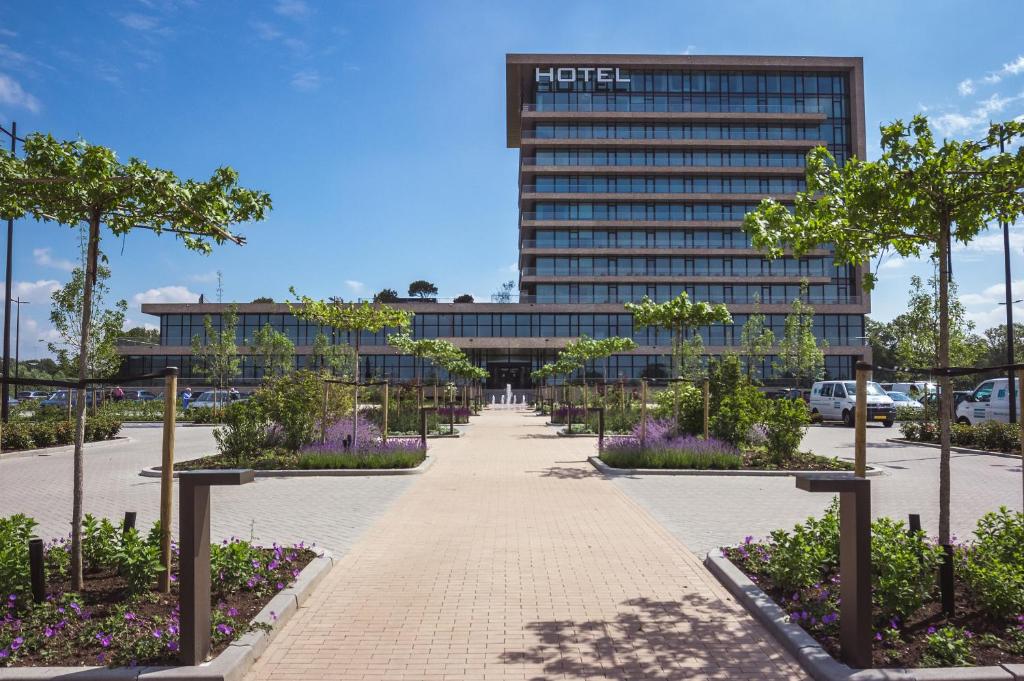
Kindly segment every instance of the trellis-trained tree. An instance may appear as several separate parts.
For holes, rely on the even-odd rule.
[[[264,378],[270,378],[282,375],[294,370],[295,350],[294,343],[283,333],[276,330],[270,323],[266,323],[263,328],[254,332],[250,348],[252,355],[260,361],[264,374]]]
[[[418,280],[411,282],[408,288],[408,296],[423,298],[430,298],[436,296],[438,293],[438,288],[431,282],[424,280]]]
[[[732,324],[732,318],[725,304],[710,304],[706,302],[691,303],[686,292],[682,292],[675,298],[662,303],[656,303],[646,295],[640,303],[626,303],[624,308],[632,314],[635,328],[652,327],[668,330],[671,335],[673,354],[675,358],[675,377],[697,378],[702,372],[701,359],[704,353],[703,339],[695,330],[715,323]]]
[[[405,354],[420,360],[428,359],[436,365],[445,368],[448,363],[452,363],[467,359],[465,353],[451,342],[441,339],[414,339],[407,333],[389,334],[387,340],[388,344],[399,349]],[[419,382],[421,375],[421,365],[417,364],[415,368],[415,380]]]
[[[219,328],[215,328],[210,314],[204,317],[205,342],[198,334],[193,337],[191,342],[193,357],[197,360],[193,365],[193,370],[209,378],[218,390],[214,392],[216,406],[220,392],[227,387],[232,379],[238,375],[240,368],[240,360],[236,343],[237,311],[236,306],[231,306],[221,315]]]
[[[754,310],[748,317],[742,328],[740,337],[741,355],[744,359],[744,366],[748,382],[754,382],[754,365],[761,366],[765,357],[771,354],[776,342],[775,334],[767,324],[765,315],[760,312],[760,299],[756,298]]]
[[[122,163],[110,148],[78,141],[58,141],[49,135],[31,134],[26,138],[20,159],[7,151],[0,152],[0,217],[18,219],[30,214],[35,219],[76,226],[83,222],[88,225],[80,343],[79,380],[87,378],[87,357],[92,326],[93,291],[97,276],[102,224],[117,237],[145,227],[157,233],[170,232],[182,240],[187,249],[208,253],[212,243],[245,242],[229,230],[233,224],[262,219],[270,206],[269,194],[239,187],[237,173],[229,167],[219,167],[208,181],[180,180],[173,172],[153,167],[134,157]],[[82,583],[81,527],[84,491],[85,388],[79,388],[76,423],[71,544],[71,588],[80,591]]]
[[[104,265],[98,265],[93,290],[93,313],[90,318],[86,356],[86,375],[94,377],[106,377],[115,374],[121,365],[121,358],[117,351],[117,340],[124,335],[122,331],[127,309],[126,301],[118,300],[112,308],[104,308],[103,301],[108,289],[106,283],[111,271]],[[83,294],[86,273],[80,268],[75,268],[72,272],[70,281],[52,294],[50,320],[58,336],[57,340],[47,343],[47,348],[56,358],[62,372],[68,376],[78,375],[82,344]]]
[[[360,367],[359,359],[362,333],[376,333],[386,328],[405,330],[411,325],[413,313],[378,303],[372,304],[368,302],[346,304],[340,301],[326,301],[298,295],[292,286],[289,291],[296,299],[296,304],[288,303],[290,312],[297,318],[313,322],[321,326],[347,332],[351,335],[354,354],[354,396],[352,446],[356,446],[356,428],[358,423]]]
[[[999,140],[1024,133],[1024,122],[993,124],[984,140],[946,140],[937,145],[925,116],[915,116],[908,125],[901,120],[881,127],[882,154],[876,162],[852,158],[840,167],[825,148],[815,148],[807,156],[807,191],[797,195],[793,212],[769,198],[745,218],[744,229],[751,234],[754,246],[767,252],[770,258],[782,256],[787,245],[799,256],[823,243],[833,243],[835,262],[858,266],[893,250],[903,257],[929,255],[935,259],[938,269],[938,369],[950,367],[949,262],[952,242],[968,243],[996,219],[1012,223],[1024,213],[1024,147],[1008,153],[998,153]],[[950,446],[951,380],[940,373],[939,543],[950,544]],[[864,275],[864,289],[871,289],[875,277],[869,272]]]
[[[558,353],[555,361],[544,365],[531,373],[531,377],[535,380],[543,381],[554,376],[566,376],[583,367],[589,362],[609,357],[620,352],[627,352],[638,348],[637,344],[631,338],[611,337],[600,339],[593,339],[584,335],[570,342]]]
[[[822,377],[824,372],[824,349],[828,344],[827,340],[816,338],[813,332],[814,308],[809,304],[804,302],[801,295],[792,301],[790,313],[785,317],[783,334],[778,343],[778,360],[774,366],[777,372],[794,376],[796,388],[802,388],[806,382],[811,382]],[[806,286],[801,286],[802,294],[806,292]]]

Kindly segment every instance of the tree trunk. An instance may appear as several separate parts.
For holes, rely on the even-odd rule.
[[[951,378],[947,375],[939,376],[939,387],[938,416],[940,441],[939,494],[939,545],[946,545],[950,544],[950,512],[951,474],[950,469],[951,421]],[[950,245],[950,226],[947,220],[942,226],[942,230],[938,241],[937,256],[939,263],[939,323],[938,368],[945,368],[949,366],[950,339],[948,312],[949,302],[948,298],[950,278],[948,257]]]
[[[82,524],[84,501],[84,449],[87,391],[83,385],[77,389],[75,440],[73,459],[73,496],[71,550],[71,579],[73,591],[81,591],[83,587]],[[79,354],[79,380],[84,382],[87,377],[88,354],[92,309],[92,298],[97,269],[100,216],[99,209],[94,209],[90,211],[86,271],[84,283]]]
[[[359,402],[359,392],[360,370],[359,361],[360,339],[361,331],[355,330],[355,349],[353,397],[354,398],[353,415],[352,444],[351,449],[354,453],[357,443],[357,433]]]

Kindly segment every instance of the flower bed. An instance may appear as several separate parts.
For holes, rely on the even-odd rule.
[[[853,470],[851,463],[804,452],[797,452],[781,460],[768,454],[763,448],[744,451],[725,441],[712,437],[707,439],[687,434],[676,434],[670,421],[650,419],[644,432],[638,424],[631,435],[623,437],[607,436],[600,458],[607,465],[616,468],[642,469],[737,470]]]
[[[987,421],[977,425],[951,424],[951,444],[955,446],[1001,452],[1020,452],[1020,425],[991,421]],[[919,422],[904,422],[899,425],[904,438],[911,441],[929,443],[939,443],[938,423],[931,421],[921,421]]]
[[[451,422],[452,414],[454,414],[454,423],[459,424],[468,424],[472,412],[469,407],[457,406],[452,407],[439,407],[436,409],[437,419],[447,424]]]
[[[0,446],[3,452],[74,444],[75,426],[73,421],[59,420],[40,420],[38,421],[13,421],[4,425],[0,434]],[[122,425],[121,421],[112,418],[100,416],[86,418],[85,441],[90,442],[114,439],[120,431]]]
[[[875,638],[873,657],[874,666],[921,667],[988,665],[1024,662],[1024,515],[1003,508],[978,520],[975,541],[955,546],[956,616],[949,618],[942,614],[936,576],[942,551],[921,533],[909,533],[903,523],[882,517],[872,522],[872,595]],[[822,518],[811,518],[791,531],[775,531],[764,542],[748,537],[739,546],[724,548],[723,553],[763,590],[834,657],[839,655],[838,507],[835,501]]]
[[[169,596],[151,590],[161,569],[158,558],[159,533],[154,527],[145,538],[134,530],[124,533],[108,521],[87,516],[84,527],[85,585],[80,593],[71,592],[68,574],[70,559],[68,543],[62,539],[47,544],[44,553],[47,576],[46,601],[36,604],[31,601],[27,542],[35,523],[30,517],[0,518],[0,594],[4,594],[4,603],[0,604],[0,666],[47,666],[176,664],[179,641],[176,546],[172,563],[172,587]],[[236,538],[211,546],[212,610],[211,630],[214,655],[252,628],[249,621],[316,556],[312,550],[303,546],[262,548]]]

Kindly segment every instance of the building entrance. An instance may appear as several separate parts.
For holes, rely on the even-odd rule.
[[[511,385],[513,390],[528,389],[532,387],[532,382],[530,378],[530,362],[488,362],[487,369],[490,374],[487,384],[488,389],[504,389],[506,385]]]

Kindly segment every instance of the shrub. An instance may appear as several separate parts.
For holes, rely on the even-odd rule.
[[[751,385],[741,385],[734,393],[721,399],[717,412],[713,411],[710,426],[711,434],[718,438],[738,447],[750,442],[753,429],[766,409],[766,399],[762,393]]]
[[[229,541],[225,540],[220,544],[211,544],[211,578],[214,583],[218,583],[223,590],[230,591],[241,589],[255,576],[262,557],[259,551],[246,541],[238,540],[233,538]]]
[[[871,527],[872,589],[873,601],[887,620],[896,617],[904,620],[919,609],[930,595],[936,583],[936,572],[942,559],[942,549],[928,542],[923,532],[909,533],[902,522],[883,517],[875,520]]]
[[[134,595],[141,594],[151,588],[158,574],[163,571],[164,567],[160,561],[160,554],[159,549],[141,538],[137,530],[132,529],[124,534],[112,558],[120,575],[124,578],[128,585],[129,592]]]
[[[272,425],[265,413],[260,402],[253,399],[232,404],[224,410],[224,426],[214,430],[213,434],[221,454],[239,466],[260,457],[268,447],[272,446]]]
[[[765,430],[767,449],[769,455],[775,464],[780,464],[795,454],[798,450],[809,422],[809,412],[803,400],[778,399],[768,401],[765,407],[763,419],[761,423]]]
[[[713,438],[705,439],[687,435],[675,435],[672,421],[648,419],[645,429],[638,424],[630,436],[609,438],[600,457],[610,466],[626,468],[738,469],[742,463],[742,456],[736,448],[729,444]]]
[[[56,430],[51,423],[41,422],[30,424],[30,430],[33,446],[38,447],[47,447],[57,444],[57,435]]]
[[[821,519],[809,518],[802,524],[795,526],[792,533],[780,529],[771,533],[770,553],[771,558],[766,565],[765,571],[777,585],[787,591],[796,591],[818,583],[838,564],[839,538],[838,501],[834,499]]]
[[[183,412],[184,418],[191,421],[196,424],[212,424],[221,422],[221,410],[216,410],[211,407],[191,407]]]
[[[653,416],[658,420],[674,419],[676,412],[676,400],[679,405],[679,414],[678,433],[703,434],[703,398],[702,391],[693,385],[682,383],[675,383],[653,395],[656,405],[653,411]]]
[[[74,443],[75,423],[66,421],[43,420],[30,422],[12,422],[5,425],[0,433],[0,445],[4,451],[29,449],[57,445],[69,445]],[[89,417],[86,421],[85,441],[89,442],[109,439],[116,436],[121,427],[121,422],[107,417]]]
[[[73,422],[67,421],[57,421],[54,426],[55,440],[55,445],[69,445],[74,443],[75,431]]]
[[[1018,424],[1011,424],[994,421],[986,421],[974,427],[976,447],[994,451],[1010,451],[1020,447],[1020,432]]]
[[[975,432],[975,428],[967,424],[951,424],[951,444],[964,447],[973,447],[977,446]]]
[[[1011,511],[1002,506],[998,512],[991,512],[979,519],[975,533],[978,540],[966,550],[961,566],[966,580],[972,588],[976,597],[985,608],[999,617],[1008,617],[1024,612],[1024,513]]]
[[[925,419],[925,411],[926,410],[907,406],[896,406],[896,420],[900,422],[917,422]]]
[[[82,553],[86,567],[96,570],[107,567],[113,563],[120,541],[119,531],[107,518],[99,519],[90,514],[85,514],[82,529]]]
[[[259,405],[266,417],[280,428],[281,445],[293,452],[312,442],[318,434],[324,406],[324,391],[322,378],[319,374],[309,371],[297,371],[271,380],[250,399]],[[336,385],[328,404],[328,423],[335,422],[342,414],[350,412],[352,407],[351,392],[338,389]]]
[[[710,393],[709,398],[710,414],[717,414],[723,401],[749,385],[744,378],[740,361],[737,355],[729,353],[718,358],[713,358],[709,361],[708,368],[709,387]]]
[[[29,568],[29,555],[28,542],[37,523],[30,517],[20,514],[16,514],[8,517],[0,517],[0,597],[5,598],[14,594],[16,609],[28,605],[31,593],[31,584]]]
[[[922,664],[927,667],[947,667],[968,666],[974,663],[968,631],[954,626],[946,626],[937,630],[929,629],[925,639],[926,649],[922,656]]]
[[[33,448],[34,444],[32,436],[33,430],[37,424],[11,422],[5,425],[0,432],[2,436],[2,448],[6,451],[12,450],[29,449]],[[40,422],[40,426],[45,425]]]

